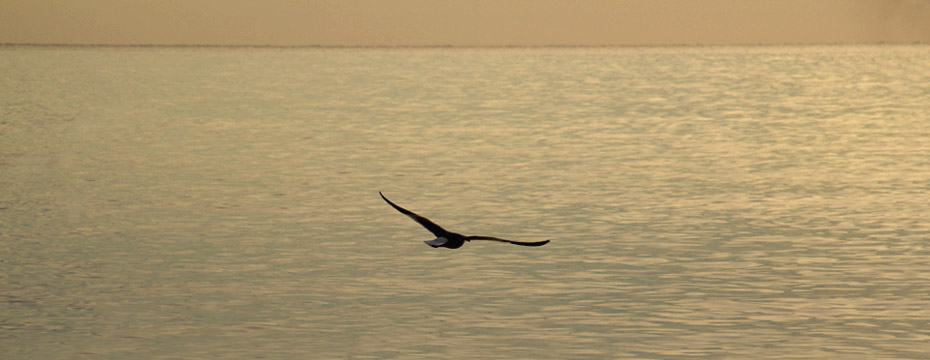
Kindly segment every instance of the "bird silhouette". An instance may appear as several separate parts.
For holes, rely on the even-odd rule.
[[[437,239],[425,241],[424,242],[434,248],[443,247],[454,249],[461,247],[464,243],[473,240],[485,240],[509,243],[517,245],[528,246],[541,246],[547,244],[550,240],[534,242],[525,242],[509,240],[486,236],[468,236],[448,231],[426,218],[403,208],[390,201],[379,191],[379,195],[391,206],[403,214],[408,216],[435,235]]]

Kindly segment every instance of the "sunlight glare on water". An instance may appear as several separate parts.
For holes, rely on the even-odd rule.
[[[0,269],[0,348],[14,358],[359,358],[603,359],[754,358],[758,359],[925,358],[930,340],[930,206],[930,49],[926,46],[823,47],[359,49],[24,47],[0,46]],[[378,192],[452,231],[524,241],[553,240],[539,248],[475,241],[457,250],[433,249],[421,242],[434,236],[380,200]]]

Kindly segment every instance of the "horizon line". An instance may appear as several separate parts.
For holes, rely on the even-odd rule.
[[[930,45],[930,42],[915,41],[909,42],[877,41],[879,42],[808,42],[764,43],[702,43],[690,44],[686,43],[674,44],[603,44],[599,45],[587,44],[529,44],[525,45],[515,44],[485,45],[424,44],[420,45],[408,44],[386,45],[317,44],[292,45],[258,44],[150,44],[86,43],[50,43],[28,42],[8,42],[0,43],[0,46],[55,47],[104,47],[177,48],[296,48],[346,49],[357,48],[459,48],[463,49],[474,48],[607,48],[686,47],[770,47],[793,46],[801,47],[812,46],[873,46]]]

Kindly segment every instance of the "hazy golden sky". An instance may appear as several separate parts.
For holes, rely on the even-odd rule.
[[[930,0],[0,0],[0,43],[136,44],[313,45],[591,45],[817,43],[930,42]]]

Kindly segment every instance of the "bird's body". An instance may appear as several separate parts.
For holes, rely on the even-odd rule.
[[[427,244],[435,248],[440,247],[444,247],[452,249],[456,249],[462,246],[467,241],[463,235],[455,233],[448,233],[443,236],[438,236],[435,240],[423,241]]]
[[[465,242],[473,240],[486,240],[502,242],[525,246],[541,246],[547,244],[549,240],[534,242],[523,242],[503,239],[485,236],[468,236],[448,231],[439,226],[428,219],[396,205],[379,192],[379,195],[392,207],[411,218],[435,235],[436,239],[423,242],[434,248],[441,247],[456,249],[462,246]]]

